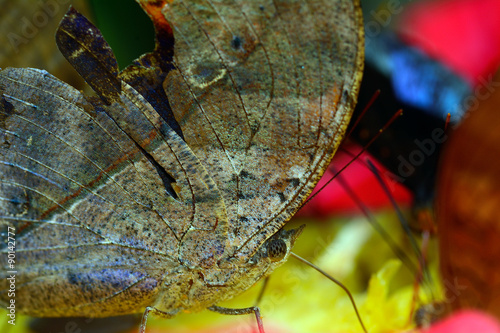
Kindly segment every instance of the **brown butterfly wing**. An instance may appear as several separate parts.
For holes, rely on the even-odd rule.
[[[500,165],[500,114],[498,110],[500,103],[500,94],[496,89],[488,98],[481,101],[477,109],[469,111],[468,116],[451,136],[442,157],[442,162],[439,174],[437,205],[438,232],[440,245],[440,259],[446,297],[445,301],[454,309],[475,308],[483,309],[500,316],[500,232],[499,208],[500,204],[500,179],[499,175]],[[492,81],[497,82],[499,75]]]
[[[154,169],[133,143],[102,110],[97,110],[77,91],[44,71],[29,69],[6,69],[0,72],[1,105],[0,110],[2,145],[0,149],[0,169],[2,176],[0,180],[0,225],[2,237],[7,238],[8,226],[15,227],[16,253],[16,299],[19,311],[36,315],[61,315],[94,314],[99,311],[86,312],[86,307],[99,302],[104,309],[109,308],[108,300],[120,303],[120,299],[127,296],[138,303],[130,306],[142,309],[155,290],[131,297],[129,288],[135,285],[137,291],[157,278],[154,268],[163,269],[172,265],[177,241],[166,219],[154,211],[156,196],[166,198],[161,182],[154,183]],[[8,302],[7,292],[8,286],[7,244],[2,243],[2,257],[1,302]],[[152,235],[158,235],[163,240],[159,242]]]
[[[204,164],[224,198],[229,221],[228,243],[232,254],[246,258],[260,244],[283,226],[309,194],[340,143],[356,99],[362,70],[363,48],[362,26],[358,3],[348,1],[173,1],[160,10],[157,1],[140,1],[141,5],[151,14],[157,29],[167,29],[161,20],[166,20],[175,37],[175,44],[173,55],[160,39],[152,58],[170,61],[170,67],[161,71],[165,76],[163,86],[171,109],[188,145]],[[122,74],[125,80],[137,79],[136,67]],[[146,62],[143,58],[138,63],[145,67]]]
[[[112,51],[101,35],[98,29],[74,9],[70,9],[59,27],[56,37],[62,52],[74,67],[86,80],[105,104],[104,109],[123,133],[128,136],[156,170],[158,174],[150,174],[146,178],[160,178],[166,191],[171,197],[157,197],[154,203],[154,211],[166,220],[166,224],[173,232],[180,245],[179,251],[173,256],[189,268],[212,268],[227,250],[227,239],[228,225],[224,202],[216,185],[204,166],[186,143],[142,95],[117,77],[118,67]],[[174,249],[179,245],[175,242],[167,245]],[[162,235],[156,235],[160,241]],[[148,219],[144,219],[143,223],[147,223]]]

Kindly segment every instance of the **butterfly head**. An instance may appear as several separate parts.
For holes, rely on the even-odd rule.
[[[283,264],[288,258],[291,252],[293,245],[305,226],[304,225],[298,228],[288,230],[280,229],[269,238],[261,243],[251,256],[246,260],[242,257],[237,258],[233,257],[224,262],[219,262],[219,270],[228,272],[227,279],[222,282],[229,287],[224,289],[224,298],[228,298],[232,295],[238,294],[252,286],[258,281],[272,273],[275,269]],[[207,281],[206,275],[204,280]]]
[[[304,224],[298,228],[288,230],[282,229],[278,230],[273,236],[264,241],[255,254],[250,258],[246,264],[251,267],[258,267],[262,270],[265,269],[265,275],[267,275],[277,267],[283,264],[288,258],[296,240],[301,233],[305,226]]]

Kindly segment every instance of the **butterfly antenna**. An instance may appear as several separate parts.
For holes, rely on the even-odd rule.
[[[368,332],[365,327],[358,310],[356,305],[354,299],[349,291],[341,282],[334,278],[323,270],[317,266],[292,252],[289,254],[303,263],[311,267],[316,270],[336,284],[344,290],[348,296],[349,297],[354,309],[359,322],[362,327],[362,328],[365,333],[369,333]]]
[[[312,199],[327,186],[342,172],[350,165],[362,155],[373,143],[398,117],[402,115],[402,109],[399,109],[390,119],[379,131],[367,144],[367,145],[363,147],[359,153],[354,156],[351,160],[336,173],[322,186],[303,203],[302,206],[306,205]]]
[[[381,92],[380,90],[377,90],[372,96],[354,123],[351,127],[351,128],[345,137],[345,138],[349,138],[353,131],[357,126],[363,117],[366,113],[371,107],[379,96]]]
[[[377,179],[384,192],[391,202],[391,203],[395,210],[401,225],[410,242],[412,248],[418,259],[418,268],[412,270],[416,275],[415,279],[413,300],[410,313],[410,318],[413,318],[413,314],[415,310],[415,302],[418,295],[418,286],[423,282],[426,287],[426,291],[430,292],[430,296],[434,299],[434,294],[431,287],[432,281],[430,274],[427,268],[426,259],[427,252],[421,252],[416,240],[413,236],[411,229],[407,220],[402,213],[394,198],[391,194],[387,185],[381,176],[379,171],[371,161],[367,159],[366,161],[370,169]],[[423,244],[428,242],[425,237],[423,240],[422,247],[425,250],[428,246]]]
[[[420,249],[414,237],[412,237],[411,229],[407,220],[402,213],[399,207],[394,198],[391,194],[386,183],[381,176],[379,171],[373,163],[369,160],[367,160],[367,163],[371,172],[374,174],[382,189],[391,202],[394,208],[404,230],[408,236],[411,244],[416,254],[421,257]]]
[[[407,220],[403,215],[400,209],[393,196],[391,195],[386,183],[382,178],[379,171],[371,161],[367,160],[369,168],[375,176],[384,192],[391,202],[395,210],[401,225],[407,236],[410,242],[412,249],[419,259],[419,265],[422,267],[426,267],[425,258],[424,258],[416,241],[412,234],[411,229]],[[424,275],[428,282],[431,280],[428,271],[424,269]]]
[[[412,261],[408,256],[401,248],[391,237],[385,230],[378,222],[368,208],[363,202],[359,196],[357,195],[346,181],[342,175],[338,176],[337,180],[349,196],[355,203],[372,226],[382,238],[390,248],[397,257],[408,267],[408,269],[416,274],[419,271]]]

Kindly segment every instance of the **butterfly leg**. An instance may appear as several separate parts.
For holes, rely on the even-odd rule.
[[[268,277],[265,277],[260,291],[257,298],[255,305],[258,306],[263,297],[265,291],[268,285],[268,284],[270,277],[271,276],[266,276]]]
[[[257,321],[259,332],[260,333],[265,333],[264,330],[262,319],[260,314],[260,310],[259,308],[255,306],[246,308],[234,309],[227,308],[216,306],[210,306],[212,307],[208,307],[208,310],[216,312],[221,314],[228,315],[242,315],[254,313]]]
[[[151,312],[155,314],[164,318],[171,318],[176,314],[162,311],[154,307],[147,307],[144,313],[143,314],[139,330],[139,333],[145,333],[146,326],[148,317],[150,313]]]

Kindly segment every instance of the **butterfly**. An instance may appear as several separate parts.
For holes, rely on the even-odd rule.
[[[62,53],[98,96],[87,96],[43,70],[11,67],[0,71],[0,235],[14,242],[14,246],[2,244],[0,304],[10,304],[8,276],[15,275],[15,304],[17,312],[36,316],[78,316],[99,317],[144,312],[142,331],[149,311],[169,318],[180,311],[199,311],[207,308],[224,313],[249,313],[216,307],[217,303],[236,296],[285,262],[301,229],[282,229],[312,190],[339,145],[356,101],[363,64],[363,34],[359,4],[355,1],[270,1],[257,3],[238,1],[138,1],[152,19],[156,30],[156,48],[120,72],[115,57],[97,28],[71,7],[57,28],[56,41]],[[8,253],[15,254],[15,262],[8,262]]]
[[[471,109],[462,123],[451,133],[442,157],[439,173],[439,181],[437,186],[436,213],[438,227],[440,266],[445,288],[445,305],[454,310],[468,308],[482,309],[498,317],[500,316],[499,307],[500,301],[497,260],[500,250],[498,243],[498,214],[497,209],[500,198],[498,190],[498,172],[500,165],[497,155],[499,135],[495,128],[499,125],[497,109],[500,102],[500,96],[494,86],[490,86],[491,94],[488,98],[481,100],[477,109]],[[497,82],[499,77],[497,72],[493,82]]]

